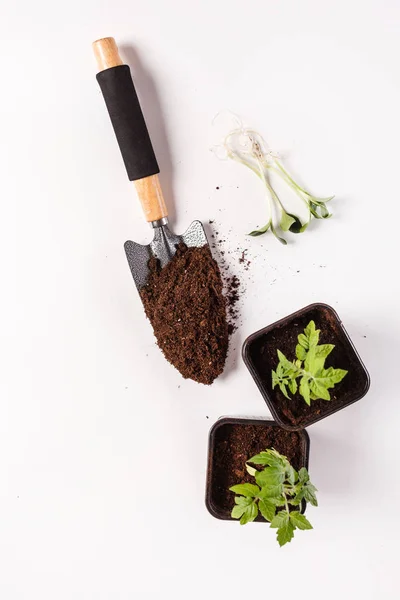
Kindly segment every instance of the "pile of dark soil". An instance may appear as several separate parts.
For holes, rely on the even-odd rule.
[[[211,469],[212,477],[211,485],[212,493],[211,501],[218,511],[230,513],[234,504],[234,494],[228,489],[232,486],[241,483],[254,483],[254,478],[247,473],[245,466],[246,461],[256,454],[268,448],[274,448],[279,452],[287,457],[292,466],[298,471],[306,463],[304,438],[301,432],[292,432],[284,430],[276,426],[261,423],[256,425],[232,424],[225,424],[217,429]]]
[[[218,265],[212,257],[209,247],[190,247],[180,244],[173,259],[162,270],[156,258],[149,261],[150,275],[147,283],[140,292],[146,314],[152,325],[157,342],[167,359],[183,376],[203,384],[210,385],[223,371],[228,351],[229,335],[227,316],[227,300],[223,293],[223,285]]]

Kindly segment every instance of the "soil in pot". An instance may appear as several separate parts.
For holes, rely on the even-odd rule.
[[[308,437],[306,431],[289,431],[281,429],[273,422],[263,420],[229,419],[222,419],[214,428],[210,438],[210,446],[207,489],[207,504],[210,511],[219,518],[229,519],[231,511],[234,505],[234,494],[228,489],[232,486],[241,483],[254,483],[254,478],[247,473],[245,466],[246,460],[265,449],[274,448],[280,453],[286,456],[296,470],[308,465]],[[264,520],[259,516],[256,520]]]
[[[146,314],[152,325],[157,342],[167,359],[184,377],[209,386],[223,371],[228,351],[229,335],[236,329],[233,322],[236,316],[233,307],[237,300],[239,283],[236,277],[230,279],[227,283],[225,292],[220,270],[208,247],[190,247],[180,244],[172,260],[162,269],[155,258],[149,262],[150,273],[148,281],[140,293]]]
[[[282,426],[302,428],[342,408],[360,398],[366,393],[369,383],[368,375],[355,350],[348,338],[335,312],[328,305],[313,305],[310,310],[300,311],[295,315],[293,319],[283,320],[251,340],[247,349],[248,357],[264,394],[271,402],[274,416]],[[303,398],[298,392],[288,400],[278,388],[272,389],[272,379],[271,372],[278,365],[277,348],[290,360],[294,359],[298,335],[303,332],[305,328],[312,319],[315,323],[317,328],[321,330],[319,344],[334,344],[335,348],[327,358],[326,363],[326,368],[331,367],[344,369],[349,372],[340,383],[330,390],[331,400],[311,400],[311,406],[307,405]]]

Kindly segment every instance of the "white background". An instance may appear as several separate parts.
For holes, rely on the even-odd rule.
[[[399,276],[395,258],[399,251],[400,5],[396,0],[274,1],[203,0],[3,1],[1,5],[1,243],[0,550],[0,597],[4,600],[121,600],[226,598],[241,600],[249,595],[303,598],[398,599],[399,479]],[[213,519],[205,509],[204,496],[208,430],[221,414],[268,416],[268,410],[239,355],[246,335],[314,301],[328,302],[338,311],[371,375],[371,392],[358,403],[311,427],[311,475],[319,491],[320,508],[307,510],[315,530],[298,533],[290,545],[280,550],[270,529],[257,523],[246,527]],[[150,235],[125,172],[95,76],[91,41],[109,35],[115,36],[133,72],[162,170],[162,179],[177,233],[183,231],[193,219],[215,220],[233,269],[245,284],[240,331],[236,335],[225,374],[209,388],[182,379],[157,350],[122,252],[126,238],[148,243]],[[261,132],[303,184],[319,195],[336,194],[331,221],[316,223],[284,248],[268,235],[254,240],[244,234],[265,220],[265,195],[257,178],[240,165],[219,161],[208,149],[216,141],[211,121],[221,109],[232,109]],[[244,272],[237,248],[248,248],[252,266]]]

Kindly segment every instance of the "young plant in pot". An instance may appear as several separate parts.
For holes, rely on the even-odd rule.
[[[269,407],[275,420],[284,428],[294,430],[303,428],[345,407],[362,398],[369,389],[369,376],[337,314],[330,306],[323,304],[313,304],[252,335],[245,341],[243,349],[243,358]]]
[[[242,525],[253,521],[270,523],[270,527],[277,529],[277,540],[281,546],[292,540],[295,529],[312,529],[310,522],[304,515],[306,501],[317,506],[316,489],[310,481],[308,470],[308,461],[310,441],[306,431],[290,432],[281,428],[273,421],[253,419],[222,418],[210,430],[206,499],[206,505],[211,514],[219,519],[230,520],[239,519]]]

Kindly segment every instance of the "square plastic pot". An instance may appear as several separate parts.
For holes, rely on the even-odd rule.
[[[243,359],[255,381],[275,421],[283,428],[293,431],[302,429],[327,417],[359,400],[367,393],[370,383],[369,375],[341,321],[335,310],[327,304],[317,303],[308,306],[270,325],[251,335],[245,340],[242,353]],[[289,360],[294,360],[298,334],[302,332],[311,320],[315,321],[316,327],[321,330],[320,343],[334,344],[335,348],[327,358],[325,365],[348,370],[346,377],[330,391],[331,400],[311,400],[311,406],[307,405],[299,393],[287,400],[278,387],[272,390],[272,370],[276,369],[278,363],[277,350],[281,350]]]
[[[306,430],[290,432],[279,427],[277,423],[271,420],[243,418],[225,417],[220,419],[212,426],[209,436],[208,461],[206,488],[206,506],[208,510],[215,518],[223,520],[233,520],[230,514],[234,504],[234,494],[228,490],[230,486],[247,481],[255,481],[245,471],[245,463],[248,458],[272,446],[267,442],[269,437],[273,442],[273,446],[279,452],[285,454],[284,450],[286,443],[290,444],[293,457],[288,457],[292,464],[298,470],[302,467],[308,468],[310,445],[310,440]],[[240,464],[243,469],[243,475],[232,469],[237,469],[237,465],[228,459],[235,451],[235,445],[240,438],[240,446],[237,450],[240,454]],[[256,521],[267,523],[259,514]],[[305,512],[306,502],[301,505],[301,512]]]

